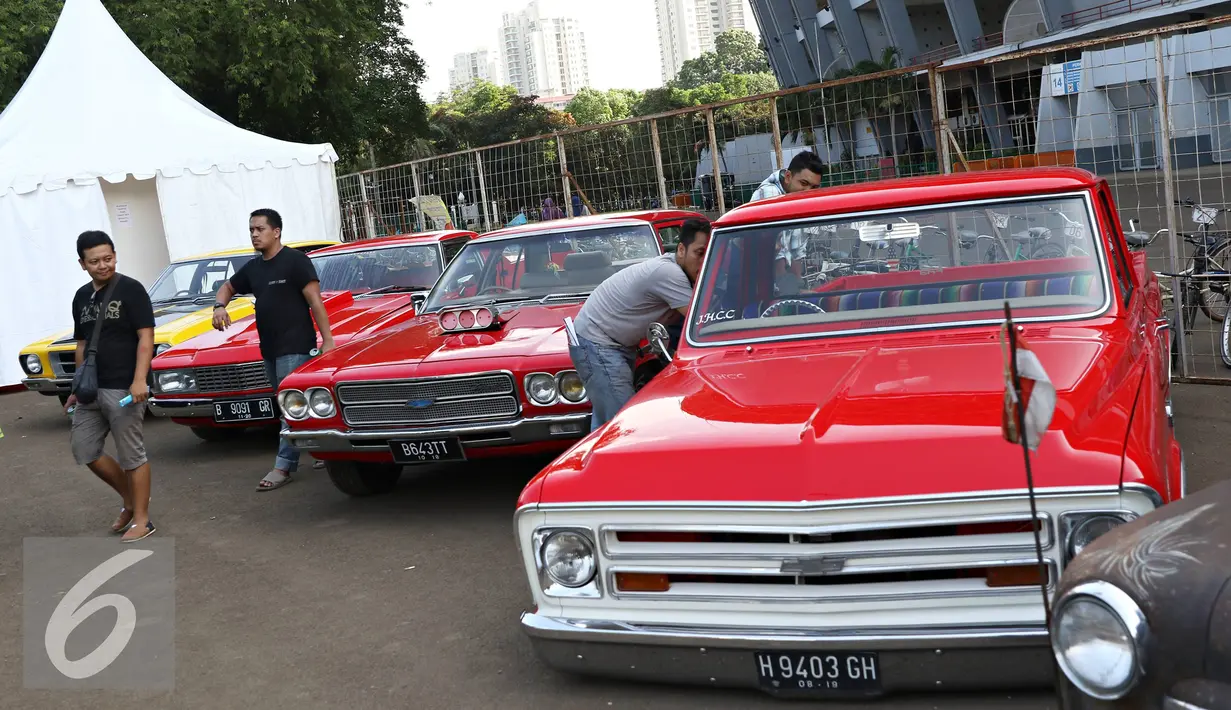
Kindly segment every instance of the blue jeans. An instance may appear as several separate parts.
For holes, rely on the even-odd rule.
[[[569,345],[570,357],[583,383],[592,406],[592,431],[597,429],[615,416],[618,412],[635,394],[633,377],[636,358],[636,349],[599,344],[578,336],[579,346]]]
[[[309,354],[293,354],[280,356],[272,360],[268,359],[264,360],[267,376],[276,393],[281,381],[299,367],[311,359]],[[300,456],[300,452],[284,440],[280,440],[275,464],[275,468],[293,474],[297,469]],[[286,427],[286,422],[284,418],[281,423]]]

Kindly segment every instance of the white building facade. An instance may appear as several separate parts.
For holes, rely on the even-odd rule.
[[[476,51],[458,53],[454,55],[453,67],[449,71],[449,84],[451,90],[461,89],[477,81],[486,81],[499,82],[496,62],[487,49],[481,49]]]
[[[655,0],[663,84],[674,79],[684,63],[714,49],[716,36],[731,29],[745,29],[744,0]]]
[[[503,83],[513,86],[520,95],[553,96],[572,94],[589,84],[588,61],[584,35],[577,20],[566,17],[544,17],[537,0],[520,12],[504,14],[498,36],[499,60],[498,79]]]

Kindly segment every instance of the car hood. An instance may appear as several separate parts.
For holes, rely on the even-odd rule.
[[[444,368],[458,361],[483,359],[498,360],[502,369],[517,369],[519,358],[553,355],[568,357],[568,343],[563,323],[564,317],[575,317],[581,304],[573,304],[519,307],[499,312],[499,326],[485,331],[451,334],[440,329],[437,313],[425,314],[409,321],[401,327],[388,330],[352,343],[312,362],[298,372],[327,373],[336,380],[356,380],[438,374],[437,366]]]
[[[212,304],[203,306],[199,303],[186,302],[184,303],[166,303],[154,306],[153,310],[155,318],[155,343],[170,343],[177,332],[212,320]],[[33,344],[28,347],[47,346],[57,347],[64,346],[75,346],[74,331],[70,329]]]
[[[669,367],[637,395],[610,423],[580,442],[544,472],[543,502],[604,501],[822,501],[1027,488],[1022,449],[1002,439],[1003,361],[997,331],[879,341],[857,346],[836,342],[789,347],[720,351]],[[1141,372],[1132,373],[1124,343],[1105,339],[1095,330],[1070,329],[1067,336],[1054,333],[1031,343],[1058,390],[1058,405],[1048,432],[1032,459],[1035,483],[1039,488],[1119,484],[1124,444]]]
[[[167,351],[155,360],[154,370],[162,370],[189,367],[209,366],[261,360],[259,336],[254,315],[236,321],[225,331],[210,330]],[[378,328],[413,316],[410,293],[354,297],[350,292],[329,292],[322,295],[335,343],[340,346],[354,338]]]

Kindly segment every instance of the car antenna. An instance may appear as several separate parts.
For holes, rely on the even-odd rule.
[[[1018,328],[1012,320],[1010,303],[1006,300],[1004,305],[1005,319],[1002,334],[1002,346],[1007,339],[1006,376],[1006,397],[1003,426],[1005,437],[1008,441],[1021,444],[1026,475],[1031,517],[1031,524],[1040,576],[1040,587],[1045,617],[1045,627],[1050,634],[1052,618],[1050,600],[1048,594],[1049,573],[1042,551],[1037,501],[1030,456],[1031,445],[1026,427],[1025,413],[1027,405],[1023,398],[1022,380],[1018,365]],[[1062,710],[1067,710],[1066,695],[1063,691],[1062,680],[1063,676],[1053,657],[1052,662],[1056,680],[1056,693]]]

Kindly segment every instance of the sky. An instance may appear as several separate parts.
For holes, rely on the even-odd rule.
[[[642,90],[662,85],[654,0],[540,0],[545,15],[571,17],[579,21],[586,40],[591,84],[596,89],[626,88]],[[529,0],[406,0],[404,32],[426,64],[427,77],[421,89],[425,101],[434,101],[438,94],[448,90],[448,72],[455,54],[485,48],[494,53],[501,16],[504,12],[519,12],[529,4]],[[749,31],[759,35],[750,7],[745,0],[745,18]]]

